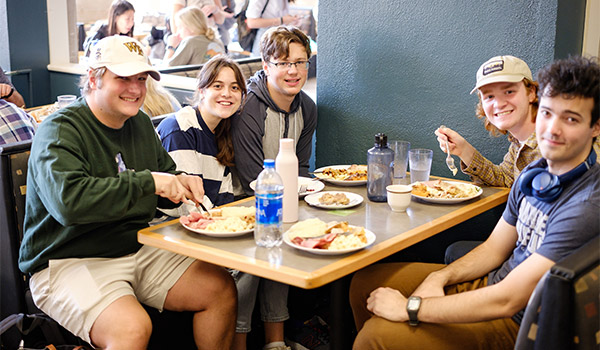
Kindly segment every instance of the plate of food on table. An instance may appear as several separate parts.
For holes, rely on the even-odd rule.
[[[283,241],[288,245],[296,249],[319,255],[338,255],[353,252],[364,248],[370,245],[375,241],[376,237],[374,233],[360,226],[349,225],[346,221],[333,221],[328,223],[316,218],[301,221],[295,224],[287,231],[283,234]]]
[[[335,185],[346,186],[357,186],[366,184],[367,180],[367,165],[361,165],[354,164],[350,165],[333,165],[316,169],[313,173],[315,177]]]
[[[317,179],[313,178],[306,177],[302,177],[298,176],[298,192],[300,199],[307,195],[317,193],[323,190],[325,186],[325,184]],[[255,190],[256,180],[253,180],[249,185],[252,190]]]
[[[416,182],[410,185],[413,187],[411,193],[413,197],[426,202],[442,204],[451,204],[463,202],[479,197],[483,192],[481,187],[468,183],[454,181],[434,180],[432,181]]]
[[[213,237],[234,237],[244,235],[253,232],[255,224],[255,207],[226,207],[222,208],[209,210],[207,214],[194,211],[190,212],[189,215],[181,216],[179,220],[183,227],[193,232]]]
[[[325,209],[343,209],[353,207],[358,205],[364,201],[363,197],[361,195],[349,192],[330,191],[323,192],[307,195],[304,199],[309,205]]]

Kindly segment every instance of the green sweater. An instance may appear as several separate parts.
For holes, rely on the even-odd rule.
[[[19,267],[25,273],[34,273],[47,267],[49,259],[100,257],[120,257],[137,251],[141,246],[137,241],[137,231],[147,226],[153,217],[160,198],[154,194],[156,188],[150,171],[175,172],[175,164],[163,147],[148,116],[141,112],[127,120],[121,129],[112,129],[102,124],[92,113],[84,99],[80,98],[70,106],[51,115],[40,126],[33,140],[28,166],[26,205],[23,240],[20,248]],[[123,165],[120,173],[117,161],[119,154]],[[168,201],[160,197],[161,208]]]

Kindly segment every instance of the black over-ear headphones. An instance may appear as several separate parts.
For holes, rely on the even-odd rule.
[[[596,163],[596,154],[593,148],[587,159],[575,168],[565,174],[558,176],[550,173],[547,169],[547,160],[541,159],[534,163],[528,170],[521,174],[519,181],[520,190],[527,196],[532,196],[537,199],[546,202],[551,202],[557,199],[562,192],[564,186],[582,175],[591,167]]]

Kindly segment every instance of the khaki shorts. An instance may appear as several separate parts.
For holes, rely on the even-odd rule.
[[[165,250],[144,246],[136,253],[118,258],[102,258],[64,259],[50,260],[48,268],[34,274],[30,280],[30,287],[35,305],[71,332],[91,344],[89,333],[97,317],[114,301],[124,296],[133,295],[138,301],[161,311],[168,292],[195,260]]]

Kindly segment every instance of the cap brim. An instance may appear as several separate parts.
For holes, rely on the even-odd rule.
[[[108,69],[113,73],[119,76],[127,77],[128,76],[132,76],[140,73],[147,72],[151,77],[157,81],[161,79],[159,72],[151,66],[147,64],[140,62],[126,62],[128,63],[113,64],[104,66]]]
[[[512,83],[519,82],[526,78],[525,76],[521,75],[499,75],[497,76],[493,76],[486,79],[483,79],[479,82],[476,85],[470,93],[471,94],[472,94],[477,91],[480,87],[490,84],[500,82],[505,82]]]

